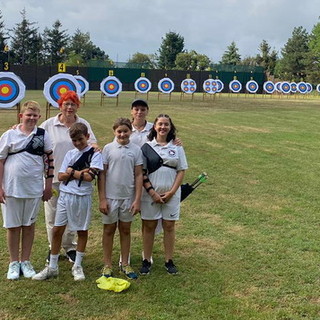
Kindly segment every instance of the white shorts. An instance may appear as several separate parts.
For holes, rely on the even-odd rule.
[[[59,198],[58,198],[56,214],[54,226],[64,226],[68,224],[69,231],[79,231],[88,230],[90,224],[91,218],[91,210],[92,202],[91,195],[76,195],[60,191]]]
[[[24,198],[6,197],[6,204],[1,204],[2,213],[3,219],[3,227],[8,228],[12,228],[24,226],[29,226],[36,222],[39,211],[41,200],[41,198]]]
[[[102,223],[105,224],[112,224],[118,222],[119,220],[123,222],[132,222],[134,219],[134,217],[129,211],[133,201],[132,199],[123,199],[119,200],[111,199],[108,198],[109,211],[107,215],[106,214],[102,214]]]

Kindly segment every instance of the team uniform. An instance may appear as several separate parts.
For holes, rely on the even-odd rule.
[[[153,126],[153,123],[149,122],[146,122],[146,124],[144,128],[141,131],[137,130],[133,125],[132,133],[130,137],[130,141],[140,147],[142,147],[142,145],[148,141],[147,137],[151,130]]]
[[[116,141],[113,142],[106,145],[102,151],[103,163],[108,166],[106,174],[106,197],[110,208],[108,215],[103,215],[102,220],[103,224],[112,224],[118,221],[129,222],[133,221],[134,217],[129,211],[135,195],[135,166],[141,165],[143,164],[142,153],[141,149],[134,143],[130,142],[126,145],[121,145]]]
[[[157,193],[161,194],[167,191],[169,191],[174,183],[176,177],[177,171],[186,170],[188,167],[184,150],[182,146],[174,145],[171,140],[167,145],[161,146],[155,139],[148,143],[160,156],[163,160],[163,166],[148,175],[151,183]],[[179,220],[180,210],[180,201],[181,189],[179,188],[169,201],[163,204],[154,203],[149,194],[144,189],[141,204],[141,218],[145,220],[156,220],[160,219],[171,220]]]
[[[69,128],[59,121],[59,116],[62,114],[60,113],[54,117],[50,118],[42,123],[40,127],[45,129],[49,134],[52,140],[53,146],[53,156],[55,161],[55,165],[53,183],[53,189],[57,191],[59,190],[59,186],[58,173],[63,161],[65,154],[70,150],[74,148],[72,141],[69,135]],[[44,204],[45,210],[46,226],[47,230],[48,240],[51,246],[52,233],[52,229],[54,225],[55,221],[56,210],[57,204],[57,196],[53,196],[51,199]],[[71,250],[75,250],[76,244],[74,241],[75,234],[66,230],[63,237],[62,242],[62,246],[65,250],[67,252]],[[85,124],[88,128],[89,138],[89,144],[97,142],[96,138],[93,132],[89,123],[85,120],[81,118],[76,115],[76,122],[80,122]]]
[[[10,129],[3,134],[0,139],[0,159],[6,159],[4,167],[3,183],[3,187],[6,197],[6,204],[1,204],[3,219],[3,227],[10,228],[22,226],[29,226],[36,221],[44,188],[44,165],[43,156],[32,154],[26,151],[18,152],[26,147],[28,143],[32,140],[37,131],[37,127],[27,136],[20,130],[21,124],[14,129]],[[48,152],[52,150],[52,144],[48,133],[44,131],[43,140],[44,152]],[[36,144],[43,143],[37,140]]]
[[[88,230],[91,219],[92,192],[93,188],[92,183],[87,181],[82,181],[79,187],[79,180],[75,179],[70,181],[66,184],[62,182],[60,184],[60,194],[58,200],[55,222],[54,226],[64,226],[68,224],[70,231],[75,231]],[[80,151],[76,148],[68,151],[65,156],[59,172],[65,173],[68,167],[72,166],[80,157],[85,152],[93,147],[88,146]],[[95,152],[92,157],[90,164],[90,168],[95,168],[103,171],[103,166],[102,157],[100,152]]]

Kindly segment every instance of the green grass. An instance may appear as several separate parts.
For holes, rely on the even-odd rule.
[[[226,95],[204,101],[199,93],[192,102],[189,96],[180,101],[180,94],[173,95],[171,103],[163,95],[158,102],[157,93],[151,93],[149,97],[151,122],[159,112],[171,115],[178,129],[178,135],[183,141],[189,165],[185,180],[190,182],[202,171],[206,171],[210,179],[193,193],[182,205],[181,219],[177,225],[177,235],[175,261],[181,272],[176,278],[166,274],[163,265],[162,238],[157,236],[153,257],[155,262],[150,276],[138,278],[126,292],[118,294],[98,289],[95,283],[102,266],[102,251],[101,244],[102,228],[95,195],[94,213],[84,265],[87,278],[83,283],[75,283],[70,272],[70,264],[65,260],[60,261],[60,278],[39,283],[24,279],[14,282],[6,281],[8,254],[6,247],[5,229],[0,228],[0,319],[215,319],[219,320],[278,319],[320,319],[319,247],[320,205],[319,199],[320,181],[320,101],[315,97],[310,98],[298,97],[291,98]],[[133,92],[122,93],[117,108],[114,99],[106,99],[104,105],[100,107],[100,93],[89,92],[78,114],[90,122],[102,147],[112,139],[112,123],[118,116],[130,116],[130,101],[135,97]],[[37,270],[42,269],[47,250],[46,232],[42,210],[37,225],[32,261]],[[133,225],[132,265],[136,270],[140,266],[141,240],[140,231],[141,225],[138,218]],[[15,122],[16,112],[0,110],[0,132],[4,131]],[[45,104],[42,92],[29,91],[26,96]],[[114,261],[118,259],[119,247],[117,237],[114,252]]]

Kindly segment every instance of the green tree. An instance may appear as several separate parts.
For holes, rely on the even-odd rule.
[[[271,51],[271,47],[270,46],[266,40],[263,40],[260,45],[259,48],[260,53],[256,56],[256,61],[258,66],[260,66],[264,67],[266,72],[270,75],[271,73],[273,76],[275,67],[277,60],[277,52],[274,50]]]
[[[306,61],[309,50],[308,44],[309,40],[309,36],[306,30],[301,26],[299,27],[295,27],[292,33],[292,36],[288,40],[284,47],[281,51],[282,57],[277,65],[277,76],[281,79],[289,80],[300,81],[301,78],[305,78],[306,66]]]
[[[139,52],[136,53],[128,60],[127,67],[134,67],[148,69],[155,69],[156,65],[154,60],[153,55],[144,54]]]
[[[26,17],[26,10],[24,9],[20,13],[22,16],[22,21],[16,24],[16,26],[10,31],[13,32],[11,45],[12,49],[13,60],[14,62],[22,65],[34,63],[42,59],[42,42],[41,37],[38,33],[38,28],[34,26],[36,22],[30,22]]]
[[[227,48],[223,55],[220,63],[222,64],[231,65],[236,65],[240,64],[241,58],[240,54],[238,53],[239,49],[237,47],[235,42],[233,40],[230,45]]]
[[[6,47],[7,45],[7,39],[9,38],[5,30],[5,27],[3,19],[2,13],[0,10],[0,61],[1,65],[4,61],[7,61],[7,55],[8,55],[7,51],[8,47]]]
[[[210,60],[206,55],[202,54],[199,54],[195,51],[193,50],[189,52],[183,52],[178,54],[175,61],[176,67],[176,69],[181,70],[196,71],[194,70],[200,71],[208,69],[210,66]]]
[[[56,20],[53,24],[51,29],[46,27],[43,32],[44,54],[46,63],[52,64],[56,64],[64,61],[67,56],[66,49],[68,42],[69,37],[66,30],[61,30],[62,25],[60,21]]]
[[[177,33],[173,32],[169,32],[168,34],[167,32],[164,38],[162,38],[162,42],[160,47],[158,51],[159,51],[158,66],[162,69],[173,69],[175,66],[175,61],[178,54],[183,52],[184,48],[184,38]]]

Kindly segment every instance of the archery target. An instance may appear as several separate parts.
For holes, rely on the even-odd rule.
[[[3,108],[9,108],[13,107],[23,99],[25,95],[25,85],[22,81],[18,76],[11,72],[0,72],[0,109]]]
[[[237,93],[239,93],[240,92],[242,88],[242,84],[237,80],[232,80],[229,84],[229,88],[232,92]]]
[[[222,91],[224,88],[224,83],[219,79],[214,80],[217,82],[218,88],[217,92],[222,92]]]
[[[319,83],[316,87],[317,92],[320,93],[320,85]]]
[[[174,85],[173,81],[169,78],[162,78],[158,83],[158,89],[163,93],[169,94],[170,93],[174,90]]]
[[[263,86],[264,91],[267,93],[272,94],[275,90],[275,86],[273,82],[271,81],[266,81]]]
[[[122,90],[122,84],[119,79],[114,76],[107,76],[100,84],[100,89],[106,96],[113,97],[117,96]]]
[[[253,80],[251,80],[246,83],[246,88],[248,92],[252,93],[256,93],[259,88],[259,86],[257,82]]]
[[[275,87],[276,91],[280,93],[282,93],[281,87],[282,83],[283,82],[276,82]]]
[[[87,80],[83,77],[80,75],[76,75],[73,77],[75,77],[79,84],[81,88],[81,93],[80,95],[81,97],[86,94],[86,93],[89,89],[89,84]]]
[[[68,91],[75,91],[80,97],[81,91],[81,87],[80,85],[74,76],[70,74],[57,74],[53,76],[44,84],[44,90],[43,92],[45,97],[50,104],[55,107],[58,108],[58,104],[57,102],[62,94]]]
[[[197,86],[195,81],[192,79],[184,79],[181,83],[181,90],[185,93],[189,94],[193,94],[196,90]]]
[[[291,92],[294,93],[298,92],[297,91],[297,84],[295,82],[291,82],[290,84],[291,88]]]
[[[281,89],[284,94],[286,94],[290,93],[291,89],[291,86],[289,82],[284,81],[284,82],[281,83]]]
[[[141,93],[147,93],[151,88],[151,84],[150,80],[145,77],[141,77],[137,79],[134,84],[135,90]]]
[[[217,81],[212,79],[208,79],[203,82],[203,88],[204,92],[208,93],[209,94],[214,94],[218,92],[218,86],[219,86]]]
[[[297,85],[297,89],[300,93],[304,94],[307,93],[307,86],[305,82],[299,82]]]
[[[306,83],[307,89],[307,93],[311,93],[313,90],[312,85],[310,83]]]

